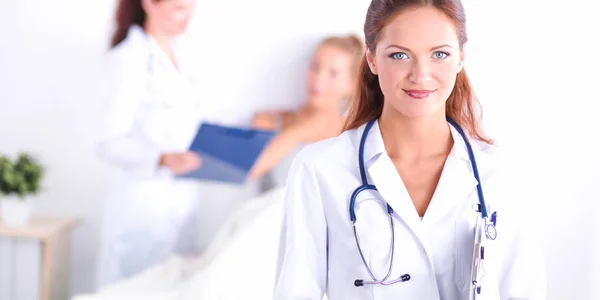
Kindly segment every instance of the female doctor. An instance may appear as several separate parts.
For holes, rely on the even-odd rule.
[[[527,210],[524,203],[514,203],[519,194],[510,191],[510,184],[503,175],[497,150],[483,133],[477,118],[476,101],[463,65],[466,36],[464,8],[459,0],[422,1],[418,0],[372,0],[366,18],[364,30],[367,49],[360,76],[359,89],[344,132],[339,136],[307,146],[297,155],[290,172],[286,190],[284,218],[274,294],[274,299],[321,299],[325,293],[329,300],[376,299],[437,299],[452,300],[475,299],[545,299],[546,291],[545,265],[540,249],[521,221]]]
[[[199,101],[190,64],[190,56],[186,51],[183,36],[195,5],[195,0],[121,0],[116,13],[117,27],[113,37],[111,50],[108,55],[109,79],[114,81],[107,122],[98,152],[105,161],[117,167],[118,175],[104,213],[97,281],[99,288],[116,281],[138,273],[162,261],[173,253],[185,254],[191,251],[194,239],[194,219],[197,214],[198,186],[196,182],[179,179],[175,176],[190,171],[200,166],[200,158],[187,150],[203,117],[208,115],[209,107]]]

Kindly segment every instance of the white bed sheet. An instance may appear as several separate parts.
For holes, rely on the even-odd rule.
[[[263,300],[272,298],[281,224],[283,213],[283,188],[277,188],[245,203],[225,224],[216,236],[213,242],[199,258],[173,257],[163,264],[147,271],[133,278],[125,280],[109,287],[96,294],[75,296],[72,300],[177,300],[218,299],[227,300],[232,299]]]

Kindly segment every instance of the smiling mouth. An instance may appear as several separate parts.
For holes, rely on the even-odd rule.
[[[435,90],[404,90],[405,93],[411,97],[417,99],[423,99],[429,97],[431,94],[435,92]]]

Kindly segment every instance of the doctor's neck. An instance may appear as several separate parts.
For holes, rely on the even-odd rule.
[[[144,31],[154,39],[161,47],[161,48],[165,47],[169,47],[170,49],[172,41],[176,38],[176,37],[171,34],[168,34],[158,26],[156,26],[153,22],[149,22],[148,18],[144,24]]]
[[[166,33],[157,26],[147,20],[145,21],[144,27],[144,31],[154,39],[159,46],[167,55],[171,60],[174,65],[177,66],[177,63],[172,46],[172,42],[176,37],[172,35]]]
[[[153,23],[149,16],[145,21],[143,27],[145,32],[150,35],[154,38],[158,40],[163,40],[168,42],[172,41],[175,37],[171,35],[168,34],[163,30],[154,22]]]
[[[411,118],[404,115],[399,112],[393,107],[385,105],[379,120],[379,126],[386,151],[392,160],[398,160],[406,162],[417,162],[441,155],[447,156],[450,152],[454,143],[450,129],[445,117],[445,113],[443,109],[435,114],[423,117],[415,118]]]

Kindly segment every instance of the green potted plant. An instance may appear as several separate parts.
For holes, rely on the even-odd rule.
[[[37,161],[27,153],[19,153],[17,159],[13,161],[8,156],[0,156],[0,189],[1,217],[2,221],[9,225],[18,226],[27,224],[30,219],[32,196],[36,195],[40,189],[40,184],[44,174],[44,167]]]

